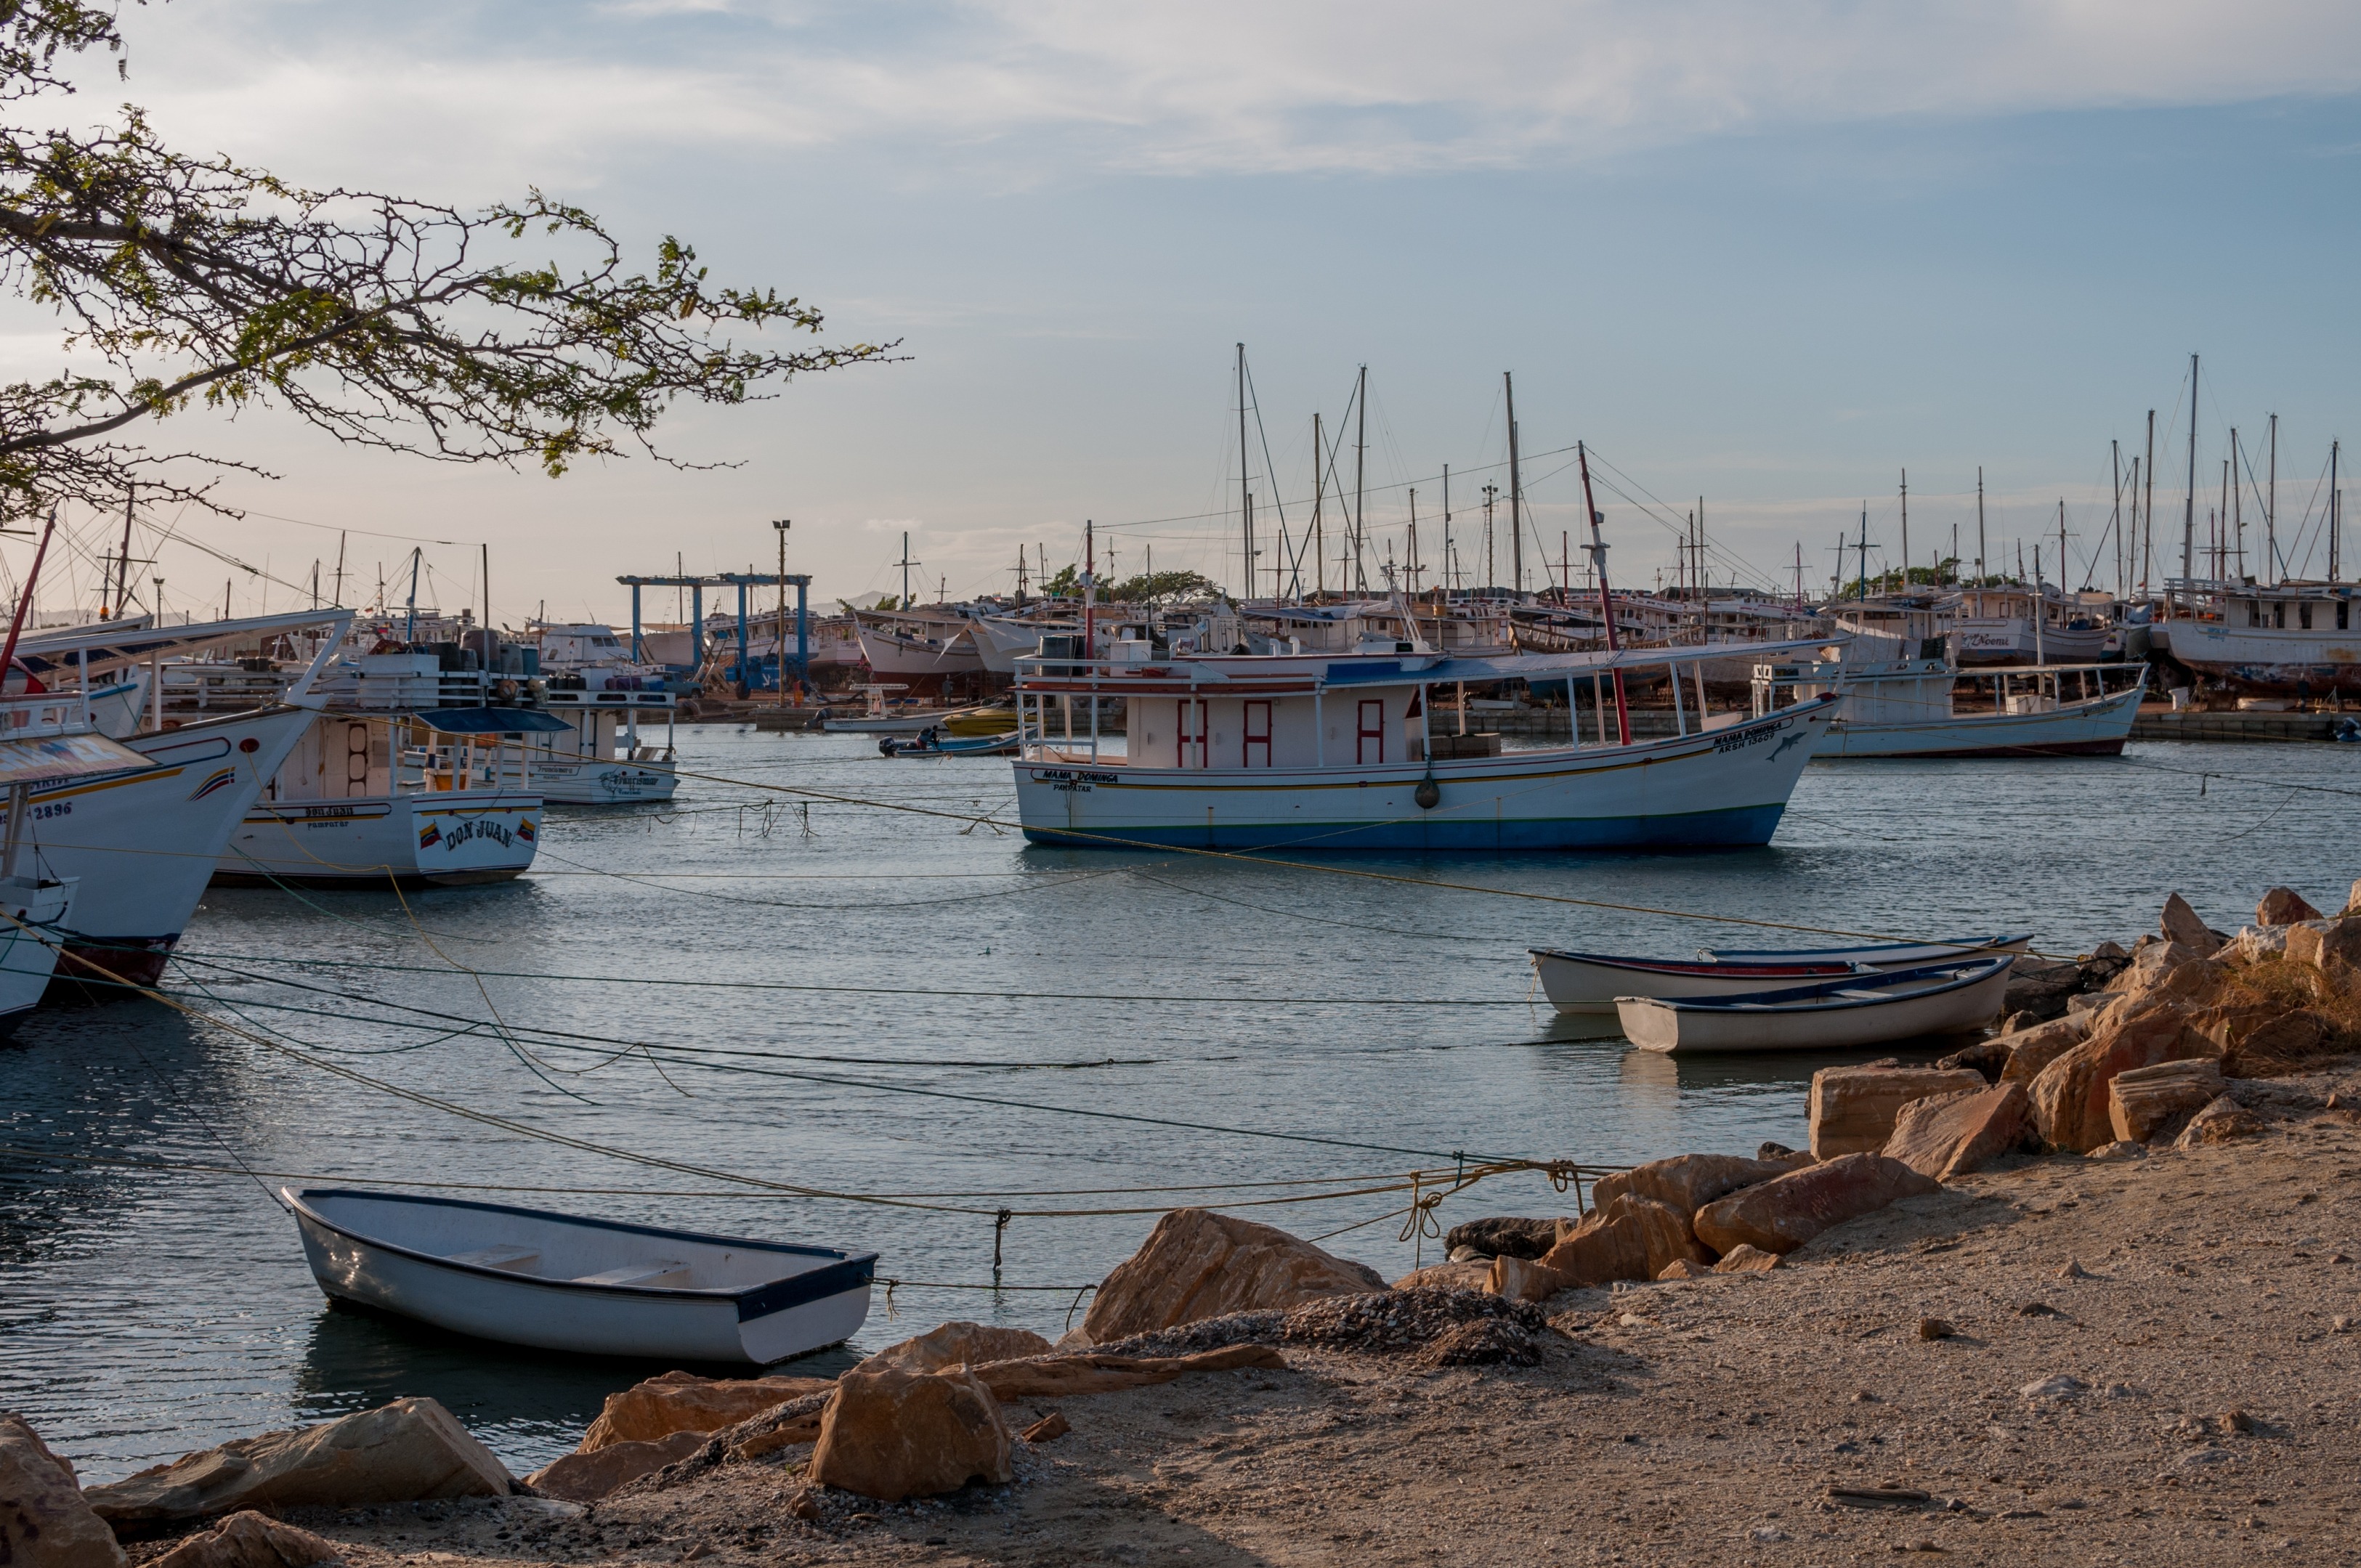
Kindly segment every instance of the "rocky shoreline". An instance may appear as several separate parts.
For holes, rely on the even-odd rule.
[[[2361,1433],[2361,916],[2327,917],[2276,889],[2244,932],[2210,932],[2176,898],[2155,938],[2034,980],[2048,991],[2010,1030],[1927,1069],[1880,1064],[1829,1070],[1814,1085],[1812,1148],[1675,1157],[1603,1180],[1582,1215],[1474,1221],[1452,1233],[1452,1260],[1394,1283],[1268,1227],[1194,1210],[1170,1213],[1107,1282],[1081,1331],[1054,1346],[1025,1332],[946,1323],[832,1380],[668,1377],[617,1393],[576,1453],[520,1484],[427,1400],[228,1446],[84,1494],[20,1423],[0,1421],[0,1483],[55,1516],[45,1546],[7,1522],[9,1561],[75,1568],[302,1568],[323,1552],[351,1564],[716,1563],[1836,1563],[1921,1552],[1993,1562],[2345,1563],[2361,1493],[2349,1460]]]

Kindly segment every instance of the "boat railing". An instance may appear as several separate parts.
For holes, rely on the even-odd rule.
[[[14,740],[88,731],[92,727],[87,688],[78,686],[60,691],[17,694],[0,697],[0,733]]]
[[[1903,662],[1890,667],[1850,665],[1834,663],[1757,665],[1753,672],[1753,710],[1757,718],[1794,703],[1883,683],[1949,681],[1951,691],[1979,693],[1989,685],[1993,711],[2015,714],[2038,711],[2122,696],[2144,686],[2148,668],[2142,662],[1987,666],[1967,670],[1942,661]],[[2123,684],[2109,691],[2109,676],[2120,677]]]

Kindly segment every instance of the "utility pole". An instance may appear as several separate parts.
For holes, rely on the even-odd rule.
[[[788,705],[785,669],[786,625],[786,592],[785,554],[791,519],[774,520],[772,524],[776,534],[778,550],[778,607],[774,644],[774,667],[779,705],[783,708]],[[906,533],[905,556],[907,552]]]
[[[1512,374],[1504,370],[1504,389],[1510,458],[1512,546],[1512,593],[1522,594],[1525,580],[1521,557],[1522,524],[1519,433],[1514,412]]]

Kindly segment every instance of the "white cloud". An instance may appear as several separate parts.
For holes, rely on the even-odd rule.
[[[413,175],[424,165],[489,190],[512,190],[519,175],[594,183],[609,161],[670,148],[782,149],[883,143],[984,150],[1002,166],[1212,171],[1363,170],[1511,167],[1779,126],[2108,106],[2213,103],[2361,89],[2361,7],[2323,0],[2254,0],[2236,7],[2183,0],[2042,0],[1763,4],[1741,0],[1503,0],[1446,7],[1408,0],[1197,0],[1185,5],[1040,0],[936,0],[904,6],[730,4],[730,0],[624,0],[587,8],[422,6],[396,31],[372,7],[344,14],[287,0],[184,3],[132,14],[132,92],[177,130],[244,156]]]

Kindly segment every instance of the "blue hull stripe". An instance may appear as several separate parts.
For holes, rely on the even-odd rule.
[[[1307,845],[1321,851],[1694,849],[1759,847],[1770,841],[1784,812],[1784,803],[1692,814],[1588,818],[1393,821],[1356,828],[1333,823],[1275,824],[1227,823],[1164,828],[1110,824],[1078,833],[1029,826],[1023,830],[1027,840],[1041,845],[1117,850],[1133,846],[1189,849],[1259,850]]]

